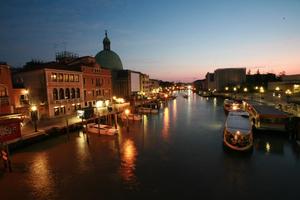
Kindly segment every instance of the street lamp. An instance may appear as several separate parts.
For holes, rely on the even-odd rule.
[[[37,106],[33,105],[32,107],[31,105],[31,118],[34,123],[35,132],[37,132],[37,118],[38,120],[37,111]]]
[[[243,89],[245,93],[246,92],[249,90],[246,88]]]
[[[125,112],[127,123],[127,132],[129,132],[129,122],[128,115],[130,114],[130,110],[128,109],[126,109]]]
[[[261,101],[262,98],[262,93],[264,93],[264,88],[261,86],[259,90],[260,96],[260,103],[262,100]]]
[[[103,105],[103,101],[97,101],[96,104],[97,111],[98,117],[98,121],[97,119],[98,123],[98,133],[100,136],[100,109]]]

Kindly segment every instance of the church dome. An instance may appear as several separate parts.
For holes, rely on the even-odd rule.
[[[103,40],[103,50],[96,54],[95,58],[97,63],[102,67],[105,68],[113,70],[123,70],[123,66],[120,57],[115,52],[110,49],[110,41],[108,37],[107,36],[107,30],[105,33],[105,37]]]

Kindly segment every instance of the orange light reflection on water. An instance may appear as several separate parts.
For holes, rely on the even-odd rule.
[[[169,108],[167,107],[165,107],[163,117],[163,126],[162,135],[163,139],[168,140],[169,136]]]
[[[134,143],[132,139],[126,139],[122,145],[121,166],[120,172],[122,177],[125,182],[131,186],[135,185],[137,182],[135,173],[136,161],[137,153],[138,155],[137,150]]]

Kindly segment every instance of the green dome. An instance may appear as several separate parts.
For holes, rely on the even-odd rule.
[[[95,58],[97,63],[102,67],[105,68],[113,70],[123,70],[123,66],[120,58],[115,52],[110,49],[110,41],[108,37],[107,36],[107,31],[105,31],[105,37],[103,40],[103,50],[96,54]]]
[[[110,50],[102,50],[102,51],[98,53],[95,57],[97,63],[100,64],[101,67],[113,70],[123,70],[123,66],[120,58],[116,53]]]

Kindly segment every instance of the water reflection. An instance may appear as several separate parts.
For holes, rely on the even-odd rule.
[[[33,189],[38,197],[42,194],[42,196],[49,196],[53,190],[53,182],[51,174],[48,167],[49,167],[48,157],[47,154],[43,153],[38,153],[33,159],[30,173],[32,174],[29,176],[30,186],[34,188]]]
[[[135,174],[136,164],[137,150],[134,143],[132,139],[126,139],[123,144],[122,146],[121,165],[120,172],[123,179],[126,185],[129,189],[135,189],[137,185],[137,178]]]
[[[80,137],[76,139],[76,148],[75,148],[77,152],[76,157],[76,158],[78,162],[78,169],[82,171],[88,170],[89,167],[87,166],[87,162],[85,162],[87,158],[87,154],[88,155],[86,151],[87,143],[84,137]]]
[[[162,136],[164,140],[168,140],[169,136],[169,109],[170,108],[166,107],[164,109],[163,119],[163,123]]]
[[[280,137],[281,138],[274,136],[276,135],[267,136],[255,135],[254,140],[254,146],[257,151],[260,152],[268,154],[272,154],[283,155],[284,153],[285,139]]]
[[[173,122],[177,121],[176,120],[177,114],[177,103],[176,98],[174,101],[173,99],[172,113]]]

